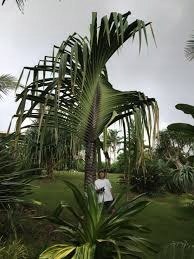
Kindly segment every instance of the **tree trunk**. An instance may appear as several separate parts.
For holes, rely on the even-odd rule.
[[[53,175],[54,169],[53,171],[54,164],[52,160],[49,160],[47,163],[47,175],[50,179],[54,179],[54,173]]]
[[[97,159],[98,157],[97,161],[98,165],[98,170],[102,167],[101,154],[101,150],[99,144],[97,147]]]
[[[96,165],[97,167],[96,158],[96,149],[97,149],[96,145],[96,141],[92,142],[86,142],[85,159],[85,176],[84,185],[85,189],[88,185],[89,184],[94,183],[94,182],[96,178]]]
[[[94,183],[95,179],[96,179],[97,159],[97,141],[98,137],[97,135],[98,121],[100,102],[100,97],[101,95],[99,86],[97,86],[95,94],[93,100],[93,105],[92,103],[91,111],[88,118],[88,125],[86,129],[85,140],[85,173],[84,188],[86,189],[88,185],[89,184]]]

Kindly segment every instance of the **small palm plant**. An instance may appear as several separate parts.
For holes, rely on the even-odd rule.
[[[82,194],[72,183],[65,181],[66,185],[72,190],[77,203],[78,210],[71,206],[62,202],[59,205],[51,216],[44,216],[39,218],[46,219],[60,226],[57,230],[64,234],[64,243],[55,245],[48,248],[40,255],[39,259],[49,259],[53,258],[57,259],[68,258],[80,259],[115,258],[120,258],[124,255],[131,256],[131,258],[142,258],[142,254],[147,250],[155,251],[150,242],[146,239],[135,235],[136,232],[142,233],[150,231],[148,229],[142,226],[131,223],[130,217],[144,209],[149,203],[148,201],[143,201],[143,200],[136,202],[135,199],[129,202],[123,204],[117,209],[115,213],[106,216],[103,212],[103,205],[98,203],[97,196],[92,185],[89,185],[85,194]],[[76,220],[74,223],[64,220],[62,217],[63,208],[71,212]],[[122,196],[120,195],[115,199],[114,206]]]
[[[12,148],[12,144],[11,140],[12,136],[11,135],[9,136],[4,138],[0,140],[0,192],[0,206],[5,206],[6,208],[8,204],[13,205],[16,203],[23,201],[26,196],[31,193],[31,190],[32,186],[30,183],[35,177],[34,178],[33,173],[36,169],[21,170],[21,161],[18,160],[14,158],[14,156]]]

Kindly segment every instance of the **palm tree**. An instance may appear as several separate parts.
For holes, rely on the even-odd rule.
[[[111,13],[109,19],[105,15],[101,20],[100,26],[97,22],[97,13],[92,13],[92,22],[90,26],[90,38],[82,37],[75,33],[62,43],[60,47],[54,46],[53,53],[51,56],[47,56],[34,67],[25,67],[21,75],[21,79],[27,69],[28,71],[26,86],[21,93],[17,95],[17,100],[21,100],[17,113],[16,133],[19,133],[26,118],[39,119],[39,128],[44,127],[54,127],[56,140],[58,139],[58,129],[64,129],[70,132],[72,144],[78,141],[83,141],[85,148],[85,186],[94,181],[96,176],[96,158],[97,142],[103,130],[118,121],[121,121],[124,129],[124,134],[128,134],[130,118],[136,114],[137,121],[147,132],[149,139],[151,136],[153,128],[156,128],[158,111],[155,99],[146,97],[143,93],[135,91],[123,91],[115,90],[109,81],[106,68],[106,64],[116,51],[130,38],[134,38],[137,31],[139,36],[139,50],[141,50],[142,32],[143,32],[147,43],[147,38],[146,27],[151,25],[150,23],[146,24],[141,20],[137,20],[128,25],[127,19],[131,12],[123,14]],[[31,83],[27,82],[29,78],[33,78]],[[152,126],[152,119],[156,122]],[[144,131],[140,130],[142,136]],[[138,131],[141,128],[136,127]]]
[[[17,83],[16,78],[8,74],[2,74],[4,75],[0,75],[0,99],[2,99],[3,95],[5,95],[10,91],[8,90],[13,90],[16,86]]]
[[[191,61],[194,59],[194,35],[192,35],[190,40],[187,41],[185,49],[185,55],[188,60]]]
[[[107,143],[110,149],[110,155],[112,151],[113,152],[114,160],[115,162],[116,158],[116,150],[119,144],[121,144],[122,137],[119,137],[118,135],[119,131],[117,130],[109,129],[108,131],[107,142],[109,143]]]

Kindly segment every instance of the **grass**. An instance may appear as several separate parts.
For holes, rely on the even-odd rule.
[[[181,196],[169,194],[166,194],[160,197],[150,198],[151,204],[141,213],[133,217],[134,222],[145,225],[151,229],[151,233],[147,237],[160,245],[164,245],[172,241],[187,240],[189,243],[194,244],[194,207],[186,205],[191,202],[194,198],[190,195],[181,195]],[[41,202],[44,204],[43,209],[44,213],[46,211],[49,213],[55,209],[58,203],[62,200],[66,201],[71,204],[75,202],[74,201],[71,191],[67,188],[63,182],[63,178],[72,182],[81,189],[83,189],[83,179],[84,175],[82,173],[74,172],[69,173],[67,172],[61,172],[57,173],[54,181],[43,180],[35,182],[34,192],[31,198],[32,198]],[[109,175],[109,178],[113,186],[113,193],[117,193],[121,191],[122,187],[118,182],[118,175]],[[65,217],[71,217],[68,213]],[[131,196],[135,196],[132,193]]]
[[[61,200],[69,202],[67,203],[72,203],[74,202],[73,197],[71,192],[66,186],[63,181],[63,179],[67,180],[74,183],[80,190],[83,190],[83,187],[84,175],[85,174],[73,171],[71,172],[58,172],[56,175],[54,180],[48,180],[48,179],[34,182],[34,186],[33,195],[30,197],[41,202],[47,209],[51,211],[56,208],[56,206]],[[118,183],[118,175],[110,175],[110,180],[113,186],[113,189],[114,193],[118,193],[120,190],[120,186]]]
[[[178,196],[169,194],[161,199],[163,200],[157,198],[153,199],[151,204],[140,214],[136,216],[135,221],[140,222],[144,224],[152,230],[150,237],[151,239],[160,244],[163,245],[167,244],[168,242],[175,241],[187,240],[189,243],[194,244],[194,208],[189,207],[186,202],[192,202],[184,195]]]

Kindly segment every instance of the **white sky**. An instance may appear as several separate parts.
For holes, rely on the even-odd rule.
[[[27,0],[24,14],[20,13],[15,3],[15,0],[8,0],[4,7],[0,7],[0,55],[1,59],[0,66],[0,74],[9,73],[18,77],[21,71],[24,66],[33,66],[43,57],[51,53],[54,44],[59,45],[67,36],[75,31],[83,35],[88,33],[90,20],[92,11],[97,11],[100,17],[113,11],[121,12],[125,12],[129,10],[132,12],[131,21],[137,18],[147,21],[152,21],[158,45],[156,49],[150,36],[150,47],[147,49],[144,43],[142,54],[138,55],[138,45],[135,43],[127,42],[119,55],[115,55],[110,61],[108,65],[109,75],[110,80],[115,88],[122,90],[140,90],[150,97],[154,97],[158,101],[160,109],[160,124],[162,129],[172,122],[193,122],[188,116],[174,109],[174,105],[180,102],[185,103],[194,104],[194,63],[186,61],[184,55],[184,48],[186,40],[188,40],[194,28],[194,0],[162,0],[124,0],[120,1],[116,0],[64,0],[60,1],[54,0]],[[7,96],[0,103],[0,131],[6,131],[12,115],[15,113],[18,104],[14,103],[14,94]]]

